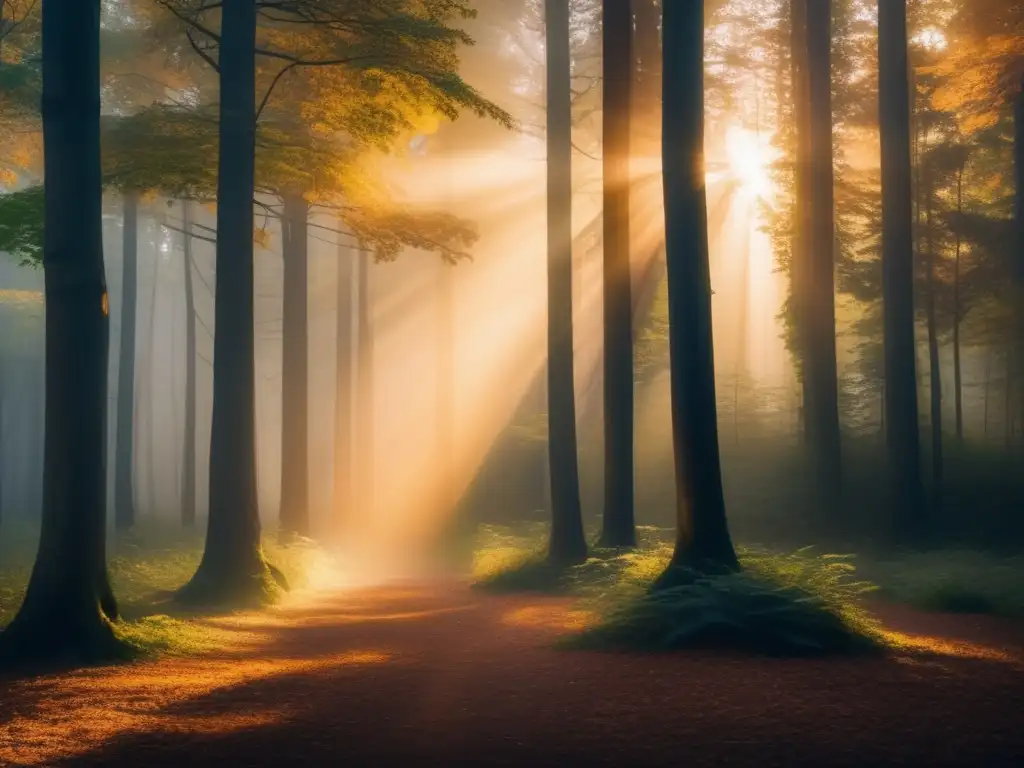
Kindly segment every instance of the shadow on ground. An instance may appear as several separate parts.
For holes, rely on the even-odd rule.
[[[203,619],[232,637],[218,653],[199,658],[171,659],[0,684],[0,765],[81,766],[322,766],[346,761],[355,765],[560,765],[569,764],[649,766],[683,763],[690,765],[1019,765],[1024,751],[1019,709],[1024,696],[1024,628],[961,617],[937,619],[900,608],[882,609],[889,624],[907,637],[909,650],[890,659],[772,660],[709,653],[648,656],[552,650],[551,640],[587,618],[566,599],[481,596],[455,584],[396,585],[297,597],[269,613]]]

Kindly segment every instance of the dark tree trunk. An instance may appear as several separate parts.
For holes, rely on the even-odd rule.
[[[356,442],[358,453],[358,470],[359,484],[358,498],[361,516],[373,518],[375,509],[375,371],[374,330],[371,317],[371,288],[370,271],[373,261],[371,253],[360,245],[359,256],[359,270],[357,290],[357,314],[358,318],[357,341],[358,378],[357,385],[357,422]]]
[[[709,572],[729,572],[740,568],[728,529],[721,474],[717,423],[706,196],[703,155],[704,137],[704,12],[702,3],[666,3],[664,11],[664,94],[663,135],[676,138],[663,144],[663,170],[669,298],[671,400],[677,520],[677,541],[671,565],[655,586],[670,586],[686,568]]]
[[[352,512],[353,444],[353,348],[352,344],[353,316],[352,296],[353,292],[354,255],[351,250],[339,244],[338,251],[336,335],[336,399],[335,403],[333,503],[337,527],[343,532]]]
[[[895,532],[900,538],[909,539],[923,531],[925,512],[920,474],[920,445],[918,420],[914,316],[914,289],[910,131],[911,111],[907,41],[906,0],[887,0],[879,5],[879,80],[882,192],[882,251],[886,396],[886,430]]]
[[[454,486],[455,472],[454,422],[455,416],[455,266],[443,263],[440,265],[438,313],[438,348],[436,390],[437,454],[440,492],[439,496],[440,512],[453,513],[457,500]]]
[[[255,118],[255,64],[256,0],[223,0],[219,56],[220,70],[220,104],[214,348],[212,419],[209,476],[209,508],[206,544],[201,564],[190,582],[178,594],[184,601],[208,604],[242,604],[268,599],[271,573],[262,555],[256,472],[254,380],[254,296],[253,269]],[[280,573],[273,575],[281,583]]]
[[[45,222],[44,238],[46,366],[46,428],[44,470],[44,504],[38,552],[22,607],[0,638],[0,659],[15,660],[89,662],[109,658],[122,651],[110,621],[117,618],[117,608],[108,579],[105,554],[108,307],[102,247],[100,147],[99,0],[48,0],[42,5]]]
[[[128,531],[135,524],[134,483],[134,452],[133,447],[135,400],[138,226],[138,195],[133,191],[125,191],[123,199],[123,243],[120,342],[116,427],[115,466],[115,528],[119,531]]]
[[[956,435],[958,442],[962,442],[964,437],[961,347],[962,302],[961,297],[961,267],[962,241],[958,225],[955,240],[953,290],[953,353],[955,419]],[[960,167],[957,178],[957,213],[959,218],[963,211],[963,180],[964,168]]]
[[[926,168],[923,193],[924,199],[924,240],[926,283],[925,289],[926,305],[926,316],[929,358],[929,385],[932,461],[932,493],[933,507],[937,511],[941,503],[943,478],[943,461],[942,383],[937,321],[936,296],[936,271],[933,231],[933,215],[934,195],[930,172]]]
[[[634,515],[634,399],[631,268],[630,205],[631,175],[630,171],[631,83],[633,75],[631,0],[603,0],[603,194],[604,212],[603,221],[604,441],[604,512],[601,545],[607,547],[633,547],[636,543]]]
[[[184,275],[185,325],[186,334],[185,347],[185,401],[181,488],[182,505],[181,520],[183,527],[192,528],[196,522],[196,325],[193,278],[193,259],[191,229],[191,202],[186,200],[182,204]]]
[[[567,0],[545,0],[547,55],[547,243],[548,265],[548,367],[549,464],[552,506],[549,558],[560,565],[585,561],[587,554],[580,497],[575,409],[572,268],[571,102],[570,75],[569,10]]]
[[[1010,371],[1012,375],[1012,383],[1008,383],[1008,387],[1017,391],[1017,404],[1024,404],[1024,80],[1021,81],[1014,103],[1014,167],[1015,189],[1015,256],[1012,263],[1015,290],[1013,339]],[[1014,421],[1011,416],[1009,432],[1011,439],[1014,432]],[[1020,416],[1024,420],[1024,410]]]
[[[809,214],[806,298],[806,355],[804,369],[804,388],[807,393],[809,409],[805,415],[805,427],[816,465],[816,483],[822,503],[829,506],[839,497],[841,490],[841,452],[835,319],[834,255],[835,250],[833,140],[831,92],[831,47],[832,35],[831,0],[807,0],[806,12],[809,114],[809,185],[807,200]]]
[[[301,195],[286,195],[283,201],[283,298],[281,467],[280,533],[284,538],[309,535],[308,446],[308,238],[307,227],[310,206]]]

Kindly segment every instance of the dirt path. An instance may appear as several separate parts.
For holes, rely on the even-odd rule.
[[[321,595],[265,614],[211,622],[226,632],[223,652],[198,659],[163,661],[0,685],[0,765],[181,767],[220,766],[448,766],[452,765],[745,766],[1024,766],[1024,630],[967,619],[936,618],[890,607],[885,618],[899,629],[924,635],[917,643],[932,653],[895,660],[781,661],[708,654],[653,656],[556,652],[549,641],[575,620],[571,605],[564,600],[484,597],[457,586],[396,586]],[[946,635],[942,642],[927,637],[936,630]]]

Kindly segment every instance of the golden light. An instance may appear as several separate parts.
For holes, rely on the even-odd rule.
[[[744,191],[754,198],[769,199],[772,194],[772,182],[768,172],[772,159],[772,152],[766,137],[759,136],[756,132],[737,126],[732,126],[727,129],[725,140],[726,155],[731,173],[741,184]]]

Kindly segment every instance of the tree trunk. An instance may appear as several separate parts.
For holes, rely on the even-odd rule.
[[[932,457],[932,493],[933,507],[937,510],[941,504],[943,477],[943,442],[941,369],[935,292],[936,288],[936,262],[933,233],[933,214],[934,196],[930,172],[926,168],[923,193],[924,215],[924,238],[926,281],[926,316],[929,357],[929,387]]]
[[[440,511],[447,514],[453,513],[457,502],[454,486],[455,476],[454,422],[455,412],[455,267],[441,262],[439,280],[438,349],[436,389],[437,453],[440,492],[439,497]]]
[[[567,0],[545,0],[547,55],[547,244],[548,266],[548,387],[549,459],[552,507],[549,558],[560,565],[583,562],[587,555],[580,496],[575,412],[572,265],[572,176],[570,50],[569,9]]]
[[[193,261],[191,227],[191,202],[185,199],[182,203],[184,275],[185,325],[186,334],[185,347],[185,401],[181,488],[182,504],[181,521],[184,528],[193,528],[196,522],[196,325],[193,278]]]
[[[206,544],[201,564],[190,582],[178,594],[184,601],[208,604],[232,604],[262,602],[271,596],[271,573],[281,583],[281,575],[268,568],[262,554],[256,471],[255,434],[253,222],[255,135],[255,62],[256,0],[222,0],[220,55],[220,103],[214,347],[212,420],[209,477],[209,508]]]
[[[1024,79],[1019,84],[1019,90],[1014,102],[1014,132],[1015,230],[1014,257],[1012,261],[1015,295],[1013,305],[1013,320],[1014,324],[1010,372],[1013,380],[1007,386],[1016,390],[1018,404],[1024,405]],[[1014,420],[1010,416],[1009,427],[1010,443],[1014,432]],[[1024,406],[1020,416],[1024,420]]]
[[[283,200],[283,255],[282,392],[280,533],[285,540],[294,536],[309,537],[308,431],[308,227],[309,205],[301,195],[286,195]]]
[[[921,486],[914,318],[914,289],[910,131],[911,110],[907,42],[906,0],[888,0],[879,4],[879,80],[882,193],[882,252],[886,393],[886,432],[891,478],[893,522],[897,536],[910,540],[925,529],[923,491]]]
[[[135,523],[134,487],[133,478],[134,459],[133,444],[135,399],[138,220],[138,195],[133,191],[125,191],[123,199],[123,241],[120,342],[116,427],[115,466],[115,528],[121,532],[129,530]]]
[[[806,350],[804,384],[810,406],[805,418],[808,442],[812,449],[816,466],[816,483],[822,504],[832,508],[841,491],[841,438],[839,414],[835,314],[834,258],[835,244],[834,204],[833,135],[831,95],[831,0],[808,0],[806,13],[809,113],[809,160],[807,202],[809,210],[806,299]]]
[[[701,3],[666,3],[664,11],[664,78],[663,135],[675,137],[674,141],[663,143],[663,171],[667,253],[672,425],[676,487],[677,539],[671,565],[655,586],[671,586],[689,569],[706,572],[729,572],[740,568],[728,529],[721,473],[717,423],[706,192],[704,174],[704,11]]]
[[[603,218],[604,444],[604,512],[601,545],[607,547],[633,547],[636,543],[634,516],[634,406],[630,210],[630,122],[632,66],[632,18],[629,0],[603,0],[603,194],[604,214]]]
[[[333,504],[337,525],[343,534],[352,512],[353,410],[353,348],[352,343],[353,321],[353,286],[354,254],[340,243],[338,247],[336,329],[336,398],[335,402]]]
[[[356,436],[358,451],[359,503],[361,516],[373,519],[375,510],[375,371],[374,331],[371,316],[371,292],[370,269],[373,263],[371,253],[360,244],[359,255],[359,270],[357,292],[357,312],[358,318],[357,341],[358,378],[357,385],[357,408],[358,420]]]
[[[961,325],[962,321],[961,296],[961,264],[962,242],[958,223],[955,244],[953,290],[953,353],[955,417],[956,437],[958,442],[962,444],[964,437],[962,382],[961,345]],[[964,170],[961,166],[957,178],[957,213],[959,218],[963,211],[963,180]]]
[[[99,0],[48,0],[42,6],[43,78],[42,102],[45,192],[44,273],[45,277],[46,393],[46,428],[44,470],[44,504],[38,552],[23,603],[11,624],[0,636],[0,658],[7,662],[20,660],[90,662],[111,658],[123,651],[109,621],[117,618],[117,608],[108,579],[105,554],[108,303],[102,250],[100,145]]]
[[[153,517],[158,514],[156,444],[157,422],[157,404],[154,395],[154,385],[156,378],[157,356],[157,328],[156,319],[159,295],[159,286],[161,261],[158,256],[154,261],[154,267],[151,296],[149,302],[148,343],[146,391],[146,400],[148,405],[147,432],[147,470],[146,474],[147,496],[146,513]]]

